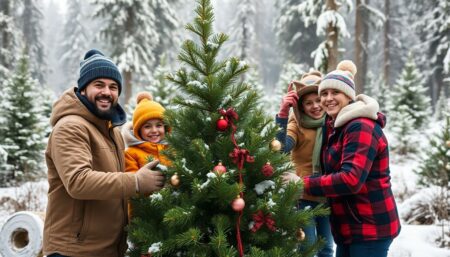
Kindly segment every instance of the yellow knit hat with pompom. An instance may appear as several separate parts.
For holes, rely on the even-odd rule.
[[[353,100],[355,100],[355,91],[354,76],[356,75],[357,71],[356,65],[350,60],[342,60],[337,66],[336,70],[329,73],[324,77],[319,85],[319,96],[322,90],[331,88],[336,89],[342,92],[346,95]]]
[[[138,139],[142,139],[139,134],[140,129],[148,120],[153,119],[159,119],[163,120],[163,116],[165,109],[162,105],[154,101],[151,93],[147,92],[141,92],[137,94],[136,101],[137,105],[134,111],[133,116],[133,130],[134,136],[138,138]]]

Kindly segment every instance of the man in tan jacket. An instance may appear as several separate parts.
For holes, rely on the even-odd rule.
[[[44,230],[44,254],[50,257],[64,256],[79,257],[98,257],[102,256],[115,257],[124,256],[126,249],[126,234],[124,230],[127,223],[127,198],[138,194],[148,194],[161,189],[164,183],[164,177],[162,173],[150,170],[156,166],[157,162],[149,163],[135,173],[124,173],[124,143],[119,128],[125,121],[125,113],[117,101],[122,88],[122,77],[116,65],[97,50],[89,50],[80,65],[80,75],[77,87],[67,90],[54,105],[51,120],[53,128],[46,151],[46,161],[48,169],[48,180],[49,184],[48,201]]]

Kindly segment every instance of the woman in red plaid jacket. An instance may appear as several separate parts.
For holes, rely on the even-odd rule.
[[[311,195],[327,197],[331,208],[330,218],[333,236],[337,245],[336,257],[386,257],[392,241],[400,232],[400,222],[390,182],[389,155],[388,143],[382,129],[385,124],[385,115],[378,113],[379,105],[374,99],[362,94],[355,97],[355,89],[353,77],[356,73],[356,66],[350,61],[342,61],[335,70],[325,76],[319,86],[319,95],[321,99],[321,103],[327,114],[323,134],[321,160],[322,170],[325,175],[303,177],[304,192]],[[301,178],[291,173],[287,173],[283,176],[285,181],[297,181]]]

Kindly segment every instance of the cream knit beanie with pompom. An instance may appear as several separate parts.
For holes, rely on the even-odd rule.
[[[337,65],[337,69],[329,73],[324,77],[319,85],[319,96],[322,90],[329,89],[336,89],[342,92],[346,95],[353,100],[355,100],[355,91],[354,76],[356,75],[357,69],[355,65],[352,61],[348,60],[343,60]]]

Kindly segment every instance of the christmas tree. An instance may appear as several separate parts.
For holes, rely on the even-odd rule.
[[[218,52],[227,39],[226,35],[212,33],[213,11],[209,0],[201,0],[196,10],[197,18],[185,28],[199,37],[194,40],[185,40],[179,58],[183,65],[175,74],[167,76],[169,80],[177,86],[180,94],[172,100],[176,107],[165,111],[166,121],[172,130],[167,139],[171,149],[166,152],[173,164],[165,171],[170,182],[164,189],[149,196],[132,199],[133,215],[129,228],[130,256],[206,256],[251,256],[255,257],[292,256],[312,256],[319,247],[317,243],[302,253],[297,250],[302,238],[301,228],[315,215],[326,215],[327,210],[320,208],[299,212],[295,207],[301,193],[301,185],[292,183],[285,185],[281,183],[280,175],[292,168],[286,155],[279,152],[279,142],[274,140],[277,130],[271,117],[265,116],[263,110],[257,108],[259,96],[251,87],[239,78],[248,68],[235,58],[217,60]]]

